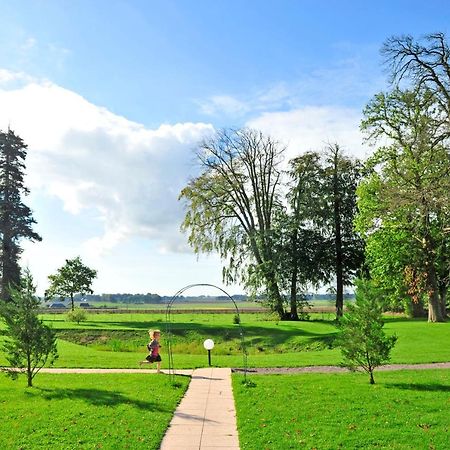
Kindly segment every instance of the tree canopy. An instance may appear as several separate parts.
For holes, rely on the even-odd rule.
[[[65,265],[58,269],[56,274],[49,275],[50,285],[45,294],[45,298],[51,298],[55,296],[59,296],[65,298],[70,298],[71,302],[72,312],[74,309],[74,298],[75,294],[82,294],[93,293],[91,286],[97,275],[97,271],[88,267],[82,263],[80,256],[66,261]]]

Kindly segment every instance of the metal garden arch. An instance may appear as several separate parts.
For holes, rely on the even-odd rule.
[[[186,286],[175,293],[173,297],[169,301],[166,308],[166,342],[168,353],[169,375],[173,380],[174,372],[174,368],[172,348],[172,307],[177,298],[179,298],[183,293],[192,288],[197,287],[212,287],[222,292],[226,297],[230,299],[234,306],[238,320],[238,324],[243,358],[244,378],[246,380],[248,368],[247,362],[248,356],[244,335],[244,331],[241,322],[239,309],[234,299],[223,289],[212,284],[204,283],[194,284]]]

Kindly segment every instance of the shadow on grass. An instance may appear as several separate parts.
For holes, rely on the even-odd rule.
[[[155,402],[132,399],[121,393],[107,390],[79,388],[65,388],[63,389],[59,388],[51,389],[36,387],[35,389],[40,392],[43,399],[50,400],[70,400],[79,399],[94,406],[113,406],[126,405],[148,411],[171,412],[167,408],[163,408]],[[33,395],[33,393],[29,391],[28,395]]]
[[[260,346],[266,348],[271,348],[288,343],[300,338],[302,342],[297,342],[293,347],[294,351],[301,351],[312,345],[316,349],[333,348],[335,339],[339,331],[334,327],[334,323],[330,322],[331,327],[323,327],[319,330],[311,329],[311,321],[303,326],[301,322],[294,323],[285,323],[279,327],[275,325],[268,327],[242,323],[244,334],[244,338],[248,347]],[[122,341],[135,341],[130,343],[137,348],[144,347],[148,340],[147,331],[151,323],[129,321],[125,322],[108,322],[109,329],[92,329],[88,328],[66,329],[57,330],[58,337],[76,344],[87,345],[104,344],[113,339],[118,339]],[[240,341],[240,328],[234,324],[227,324],[184,322],[173,321],[170,326],[175,345],[183,341],[192,342],[202,342],[206,338],[212,338],[218,342]],[[163,333],[163,343],[166,339],[165,324],[158,324]]]
[[[387,388],[393,388],[407,390],[427,392],[450,392],[450,385],[446,385],[435,383],[386,383],[385,386]]]

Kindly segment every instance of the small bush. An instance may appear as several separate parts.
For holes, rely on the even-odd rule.
[[[240,324],[240,316],[237,314],[235,314],[233,318],[233,324]]]
[[[67,315],[67,320],[71,322],[75,322],[78,324],[81,322],[86,321],[88,316],[87,315],[86,311],[80,308],[75,308],[74,310],[70,311]]]

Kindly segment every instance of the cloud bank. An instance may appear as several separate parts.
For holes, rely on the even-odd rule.
[[[0,128],[5,129],[9,126],[26,141],[29,148],[27,160],[27,184],[32,191],[37,190],[61,199],[65,210],[72,214],[79,214],[85,210],[94,211],[103,223],[104,233],[100,236],[93,236],[87,245],[98,253],[112,247],[125,238],[137,236],[159,241],[162,251],[186,251],[185,238],[178,232],[183,213],[182,207],[177,200],[180,190],[195,171],[192,155],[192,150],[200,139],[214,130],[211,124],[193,123],[163,124],[155,129],[148,128],[91,103],[76,93],[49,82],[30,80],[20,73],[16,74],[3,70],[0,74]]]

